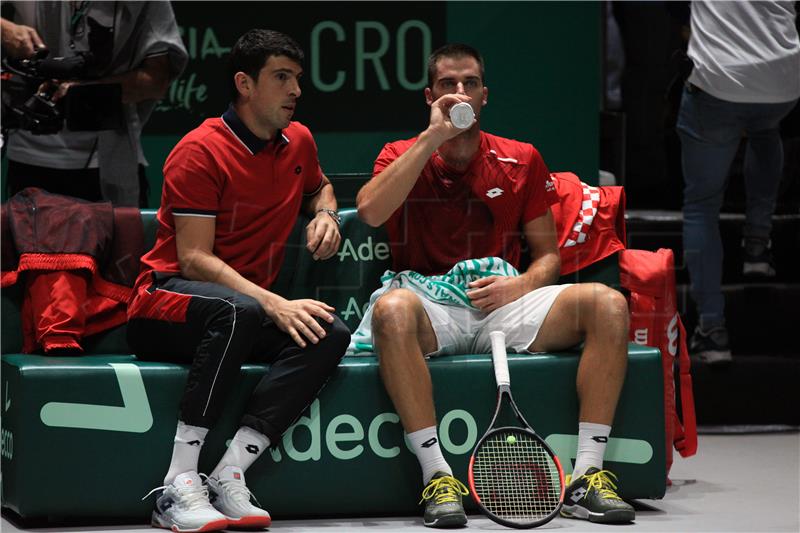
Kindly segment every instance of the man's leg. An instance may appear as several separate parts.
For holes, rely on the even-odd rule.
[[[138,357],[145,360],[164,360],[192,363],[180,406],[179,420],[186,425],[208,430],[215,424],[232,389],[239,377],[241,364],[250,355],[258,330],[266,315],[257,300],[216,284],[192,281],[174,277],[158,283],[145,295],[137,296],[150,300],[140,313],[129,320],[128,339]],[[167,485],[178,473],[172,466],[164,481]],[[175,454],[180,454],[182,448],[177,446]]]
[[[779,126],[781,121],[796,105],[797,101],[778,104],[751,104],[747,106],[749,116],[746,124],[747,142],[744,165],[744,173],[747,196],[746,209],[746,220],[743,233],[744,241],[744,273],[769,276],[775,275],[770,246],[770,236],[772,225],[772,216],[775,210],[776,200],[783,170],[783,149]]]
[[[627,364],[628,314],[627,302],[621,293],[602,284],[594,283],[574,284],[563,290],[555,300],[534,341],[529,348],[530,351],[557,351],[576,346],[583,340],[584,346],[577,371],[576,386],[580,404],[579,422],[611,426],[624,380]],[[602,467],[602,463],[590,466]]]
[[[347,327],[338,317],[334,316],[334,323],[329,323],[317,317],[317,322],[325,331],[325,336],[316,344],[309,342],[305,348],[298,346],[289,335],[280,330],[271,319],[265,318],[259,333],[251,361],[270,363],[270,370],[261,380],[254,390],[242,420],[242,425],[250,427],[263,434],[274,444],[314,399],[336,369],[345,352],[350,339],[350,333]]]
[[[437,350],[436,335],[430,320],[418,296],[406,289],[394,289],[377,299],[373,311],[372,329],[374,342],[378,355],[382,380],[397,412],[422,469],[424,490],[422,499],[426,501],[424,525],[435,527],[448,527],[466,524],[466,517],[461,502],[462,486],[452,475],[452,470],[443,457],[437,436],[431,377],[424,356]]]
[[[268,512],[251,504],[250,492],[246,486],[244,473],[271,444],[277,442],[285,431],[313,400],[336,369],[349,343],[350,332],[337,316],[332,324],[317,318],[326,333],[317,344],[309,343],[306,348],[299,347],[289,335],[279,329],[271,319],[266,318],[258,331],[251,360],[270,363],[270,369],[254,389],[240,428],[234,436],[227,450],[209,477],[209,492],[215,508],[225,515],[230,526],[268,527],[272,521]]]
[[[157,498],[152,521],[161,527],[175,528],[179,531],[202,528],[219,529],[228,525],[227,520],[210,505],[190,506],[188,502],[198,500],[194,492],[202,491],[202,483],[197,473],[198,458],[208,429],[216,422],[232,389],[238,378],[242,361],[251,353],[253,340],[265,314],[254,299],[216,284],[190,281],[175,277],[161,281],[147,291],[139,293],[131,306],[134,311],[128,325],[128,340],[139,358],[145,360],[163,360],[192,363],[181,403],[171,462],[164,480],[164,489]]]
[[[729,171],[741,138],[742,130],[741,115],[738,110],[741,105],[721,100],[697,89],[685,90],[682,98],[677,127],[682,149],[682,166],[684,177],[683,210],[683,241],[684,257],[690,276],[690,290],[697,309],[699,325],[690,343],[690,352],[707,362],[728,362],[731,356],[724,316],[724,298],[721,289],[723,250],[719,227],[719,213],[723,202]]]
[[[427,427],[434,426],[436,422],[433,400],[431,377],[423,355],[436,351],[437,343],[434,331],[418,296],[406,289],[396,289],[385,294],[377,301],[373,310],[373,318],[372,329],[380,365],[380,373],[387,391],[399,415],[405,431],[411,433]]]
[[[573,285],[565,289],[557,296],[530,347],[530,351],[557,351],[572,347],[583,340],[584,346],[577,371],[576,386],[579,399],[579,429],[577,458],[565,500],[564,515],[601,522],[626,522],[634,519],[634,510],[617,496],[612,473],[603,470],[603,458],[619,396],[624,382],[627,364],[628,316],[627,302],[622,294],[602,284],[588,283]]]

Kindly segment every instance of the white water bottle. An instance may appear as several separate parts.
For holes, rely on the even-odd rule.
[[[462,129],[469,128],[473,123],[475,115],[471,105],[465,102],[461,102],[454,105],[450,108],[449,114],[451,123],[457,128]]]

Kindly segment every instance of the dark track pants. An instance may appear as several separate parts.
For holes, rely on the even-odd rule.
[[[301,348],[269,318],[255,299],[214,283],[191,281],[178,277],[157,278],[147,290],[140,290],[131,304],[128,328],[128,341],[140,360],[192,363],[180,408],[180,419],[189,425],[211,428],[219,417],[233,388],[238,382],[241,365],[246,361],[270,364],[270,369],[254,389],[241,423],[265,434],[273,444],[311,402],[335,370],[349,342],[350,332],[338,316],[332,325],[318,318],[327,335],[317,344],[308,343],[307,348]]]

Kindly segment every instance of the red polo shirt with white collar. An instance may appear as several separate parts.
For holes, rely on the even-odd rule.
[[[158,219],[157,239],[153,249],[142,258],[142,271],[138,284],[149,283],[150,272],[180,274],[176,247],[174,218],[180,216],[199,216],[216,218],[213,253],[247,279],[267,289],[273,284],[283,262],[285,245],[300,211],[303,197],[315,195],[324,184],[315,143],[309,130],[298,122],[292,122],[269,142],[260,139],[247,128],[231,107],[221,117],[209,119],[185,136],[169,154],[163,169],[164,181]]]

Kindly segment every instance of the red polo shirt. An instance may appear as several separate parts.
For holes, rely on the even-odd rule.
[[[303,197],[315,194],[323,185],[323,175],[318,161],[317,148],[309,130],[298,122],[292,122],[271,141],[263,141],[250,132],[231,107],[222,117],[207,120],[184,137],[170,153],[164,166],[164,182],[161,203],[157,216],[159,224],[156,243],[151,251],[142,257],[142,272],[138,283],[148,282],[150,272],[180,273],[176,249],[174,217],[182,216],[214,217],[216,221],[213,253],[247,279],[265,288],[269,288],[277,276],[284,258],[284,247],[299,214]]]
[[[537,150],[531,145],[481,132],[480,147],[466,171],[458,172],[447,165],[437,153],[430,158],[406,200],[386,221],[395,271],[410,269],[426,275],[443,274],[460,260],[496,256],[519,268],[522,229],[524,224],[545,214],[550,205],[559,202],[546,165]],[[374,164],[373,176],[377,175],[414,144],[414,138],[386,144]]]

